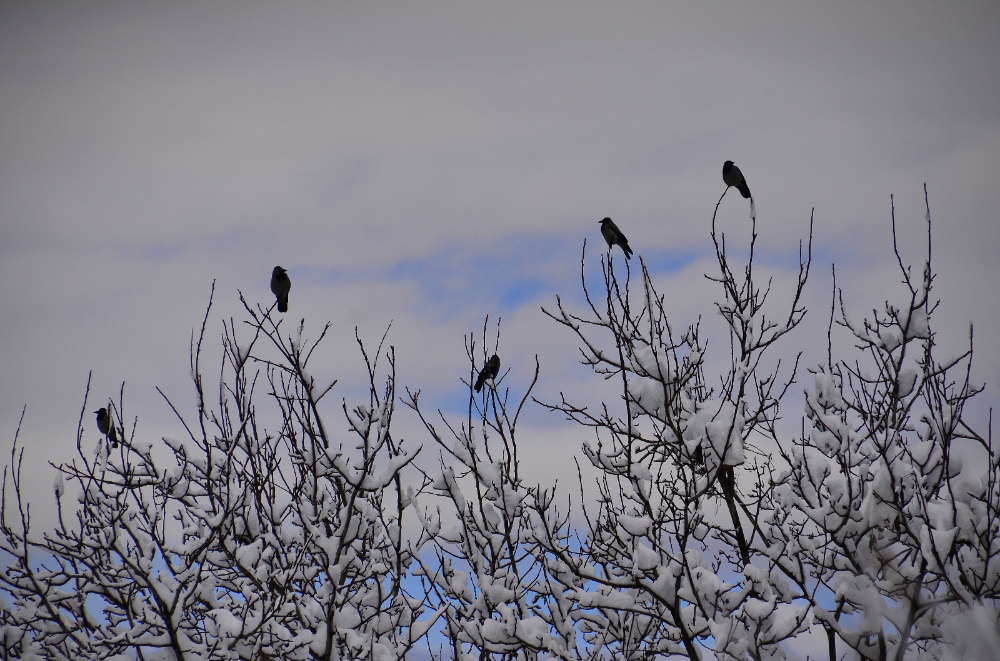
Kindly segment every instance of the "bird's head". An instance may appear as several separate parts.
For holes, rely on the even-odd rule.
[[[734,166],[734,162],[730,160],[726,160],[724,164],[724,169],[728,169]]]
[[[100,416],[102,416],[107,414],[107,410],[106,408],[102,408],[92,412]]]
[[[610,217],[606,217],[598,223],[603,226],[607,224],[608,223],[612,222]]]
[[[286,270],[279,266],[275,266],[273,271],[273,275],[281,275],[286,273]]]

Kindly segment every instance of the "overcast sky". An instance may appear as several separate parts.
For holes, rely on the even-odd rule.
[[[181,434],[155,389],[158,385],[191,415],[187,344],[217,283],[208,341],[215,346],[223,318],[241,317],[237,293],[270,306],[269,277],[275,263],[290,270],[290,325],[304,317],[313,338],[327,320],[333,326],[320,366],[344,385],[331,399],[347,398],[364,374],[353,334],[375,344],[391,320],[401,384],[422,389],[428,406],[455,410],[468,372],[462,336],[503,317],[500,353],[512,387],[523,388],[538,353],[543,373],[536,395],[546,400],[601,384],[575,363],[573,338],[541,313],[558,295],[579,302],[579,261],[584,238],[594,269],[604,248],[597,221],[611,215],[654,272],[680,329],[698,318],[716,326],[715,293],[702,275],[712,268],[708,228],[727,158],[740,165],[756,198],[761,265],[781,293],[797,269],[797,250],[815,207],[814,268],[806,296],[812,313],[783,350],[825,356],[831,261],[856,316],[899,293],[890,233],[890,195],[894,193],[904,259],[919,264],[925,252],[923,183],[929,186],[941,312],[935,326],[958,349],[971,321],[976,327],[977,376],[994,402],[1000,381],[998,281],[1000,241],[1000,3],[760,3],[254,3],[2,2],[0,18],[0,436],[5,457],[25,405],[22,439],[33,467],[70,458],[89,371],[94,377],[85,422],[88,448],[97,439],[91,412],[126,382],[126,415],[139,418],[140,435]],[[586,433],[536,409],[530,415],[535,460],[577,450]],[[720,209],[720,221],[735,244],[745,241],[749,219],[745,201],[731,192]],[[802,406],[790,402],[787,415],[797,420]],[[51,471],[37,484],[49,491]]]

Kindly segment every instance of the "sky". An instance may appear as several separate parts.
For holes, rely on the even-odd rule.
[[[585,239],[592,274],[605,250],[597,221],[613,217],[652,272],[679,329],[702,318],[706,333],[722,339],[713,303],[720,295],[703,276],[714,268],[709,229],[725,159],[740,165],[756,200],[759,268],[774,281],[775,297],[786,296],[798,267],[798,248],[814,212],[813,270],[804,295],[810,313],[780,351],[813,364],[825,357],[832,262],[847,305],[858,318],[888,300],[902,301],[890,230],[893,195],[902,258],[919,266],[927,254],[923,185],[929,190],[940,342],[960,352],[974,323],[976,347],[975,379],[988,387],[976,418],[982,422],[1000,387],[999,305],[1000,195],[996,177],[1000,148],[1000,3],[756,3],[428,2],[254,3],[0,2],[0,405],[0,455],[8,457],[18,423],[34,500],[48,499],[53,474],[47,463],[72,459],[88,376],[93,374],[84,422],[86,448],[98,440],[92,412],[125,384],[125,414],[145,439],[183,435],[157,386],[189,417],[195,412],[188,365],[191,332],[201,326],[213,282],[216,290],[207,333],[206,380],[216,379],[222,320],[245,318],[238,297],[269,306],[271,268],[285,266],[293,282],[285,328],[305,320],[308,338],[332,325],[312,373],[341,380],[330,396],[329,417],[347,434],[339,404],[356,396],[366,374],[353,334],[375,345],[391,323],[387,342],[396,347],[400,388],[421,389],[425,406],[461,415],[469,369],[463,338],[502,328],[499,348],[507,383],[518,395],[530,381],[537,354],[542,370],[534,396],[553,403],[562,391],[591,403],[620,395],[578,363],[575,338],[541,312],[555,307],[556,294],[581,313],[580,259]],[[529,478],[548,479],[590,437],[558,416],[531,404],[523,425]],[[719,223],[738,252],[750,236],[747,203],[731,191],[720,205]],[[786,414],[797,429],[802,387],[793,387]],[[399,423],[423,443],[412,415]],[[728,348],[718,343],[710,360],[727,359]]]

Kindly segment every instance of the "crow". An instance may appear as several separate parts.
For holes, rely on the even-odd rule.
[[[745,199],[749,199],[752,197],[750,191],[743,175],[739,168],[731,161],[725,161],[722,172],[723,180],[727,187],[736,187]]]
[[[287,312],[288,306],[288,297],[291,286],[290,280],[285,269],[279,266],[275,266],[272,272],[270,287],[277,299],[278,307],[278,312]]]
[[[616,244],[621,247],[627,259],[631,257],[633,251],[628,244],[628,240],[621,231],[609,217],[607,217],[600,221],[601,228],[601,232],[608,244],[610,250],[612,246]]]
[[[107,436],[113,448],[118,448],[117,432],[115,427],[112,423],[111,417],[107,408],[101,408],[95,412],[97,425],[100,432]]]
[[[475,384],[474,389],[477,393],[481,391],[486,380],[495,379],[499,373],[500,363],[500,359],[495,353],[487,362],[483,369],[479,374]]]
[[[742,560],[745,566],[750,564],[749,546],[746,539],[736,506],[737,497],[735,489],[735,479],[733,466],[724,465],[719,468],[717,475],[721,487],[732,519]]]

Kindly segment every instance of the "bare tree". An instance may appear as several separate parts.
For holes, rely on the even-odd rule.
[[[866,659],[944,658],[951,643],[943,625],[954,616],[980,603],[997,604],[1000,515],[1000,472],[990,433],[976,432],[966,419],[966,405],[983,389],[970,381],[973,347],[971,326],[968,349],[941,360],[931,320],[938,304],[931,296],[934,275],[931,265],[931,214],[927,203],[927,257],[918,273],[906,266],[898,248],[893,209],[893,241],[901,278],[909,296],[900,304],[889,303],[859,323],[848,316],[841,291],[835,288],[836,325],[849,333],[857,348],[854,356],[829,362],[814,369],[814,389],[806,394],[810,433],[780,449],[790,469],[779,479],[767,528],[781,565],[813,603],[815,617],[827,631],[830,661],[838,658],[838,643]]]
[[[801,433],[782,432],[780,410],[799,371],[791,333],[804,319],[803,291],[811,268],[812,217],[790,293],[780,302],[756,267],[756,222],[741,254],[716,227],[717,203],[710,230],[716,258],[709,280],[719,293],[713,316],[674,324],[668,300],[640,256],[638,272],[602,256],[599,294],[588,284],[586,242],[579,271],[587,308],[545,311],[579,342],[582,361],[618,393],[596,406],[533,399],[541,367],[523,376],[501,364],[500,323],[466,339],[468,404],[465,414],[429,413],[420,390],[407,389],[401,414],[414,415],[436,456],[396,435],[396,355],[385,334],[373,352],[355,335],[366,371],[360,403],[327,404],[337,380],[317,380],[309,371],[330,325],[309,340],[304,319],[290,332],[271,312],[242,298],[244,319],[224,321],[218,388],[206,388],[201,369],[212,301],[189,349],[196,411],[187,415],[164,395],[186,435],[152,443],[125,414],[124,387],[108,408],[119,445],[84,434],[89,384],[77,428],[75,458],[55,467],[56,527],[40,532],[33,527],[21,465],[20,426],[4,478],[0,533],[0,658],[303,659],[651,659],[656,658],[783,659],[789,642],[807,633],[825,632],[828,659],[943,659],[967,646],[955,633],[955,622],[994,628],[1000,581],[1000,461],[990,433],[976,430],[966,409],[982,389],[970,380],[974,344],[942,360],[934,329],[928,203],[928,258],[916,274],[895,250],[906,297],[855,323],[835,282],[825,363],[813,368]],[[518,421],[536,402],[592,433],[576,462],[579,492],[565,494],[554,484],[526,484],[518,444]],[[728,339],[728,355],[710,354],[702,324],[717,323]],[[835,357],[834,330],[850,337],[854,351]],[[331,409],[347,426],[327,424]]]
[[[142,660],[169,651],[175,659],[344,658],[404,658],[434,620],[418,621],[425,599],[406,591],[403,578],[413,560],[400,533],[405,506],[401,475],[419,451],[393,438],[390,428],[396,401],[393,350],[385,351],[388,373],[379,377],[383,343],[371,358],[359,340],[370,383],[368,403],[343,408],[352,435],[335,438],[326,427],[319,403],[336,382],[321,388],[306,369],[326,330],[313,343],[304,338],[304,324],[287,337],[268,311],[245,303],[249,341],[240,344],[236,325],[231,319],[223,332],[224,355],[216,407],[210,408],[200,366],[209,311],[191,351],[191,372],[197,399],[197,418],[188,421],[174,408],[188,435],[185,440],[163,439],[170,456],[165,461],[149,442],[128,433],[116,453],[100,438],[92,455],[85,450],[82,415],[77,434],[78,458],[55,467],[59,523],[54,531],[33,534],[19,464],[10,473],[19,520],[0,521],[0,547],[14,558],[0,579],[15,605],[2,614],[24,634],[4,647],[14,657],[35,653],[51,659],[102,659],[134,649]],[[269,433],[262,422],[256,388],[263,374],[282,425]],[[79,489],[75,511],[65,515],[67,483]]]
[[[759,285],[754,274],[755,220],[747,262],[735,272],[722,234],[716,232],[714,215],[712,233],[719,273],[707,277],[721,287],[724,298],[716,305],[730,336],[730,367],[716,386],[707,382],[699,319],[679,334],[669,320],[665,296],[659,293],[643,260],[638,294],[632,290],[630,269],[621,280],[610,257],[600,260],[604,286],[600,299],[590,295],[585,276],[585,246],[580,275],[590,313],[582,315],[568,311],[558,299],[558,311],[548,315],[578,336],[583,362],[606,379],[621,380],[621,412],[604,402],[598,411],[566,400],[546,406],[595,431],[598,445],[584,444],[584,456],[599,473],[596,513],[585,512],[582,534],[575,542],[538,507],[538,543],[560,560],[560,571],[574,575],[592,587],[579,602],[588,615],[582,629],[594,659],[607,651],[614,657],[627,659],[677,655],[700,660],[702,647],[712,638],[718,656],[765,658],[781,652],[779,643],[807,628],[807,608],[786,607],[793,594],[772,584],[769,571],[750,563],[763,544],[757,524],[760,505],[770,490],[771,462],[755,443],[778,441],[775,426],[780,401],[795,378],[795,366],[782,381],[780,360],[770,371],[762,368],[763,353],[800,323],[805,311],[800,302],[811,262],[811,249],[800,251],[798,282],[784,316],[775,321],[764,312],[771,285]],[[742,581],[731,585],[722,578],[743,574]],[[719,515],[719,505],[724,505],[729,518]]]
[[[441,427],[421,409],[419,391],[409,393],[408,403],[439,447],[439,464],[435,472],[426,475],[419,491],[420,504],[416,507],[424,525],[417,545],[431,542],[434,556],[420,560],[425,589],[432,604],[442,604],[446,625],[443,632],[451,649],[438,651],[439,657],[459,659],[469,654],[481,659],[575,658],[576,630],[571,619],[572,601],[563,594],[563,585],[551,580],[545,557],[533,555],[531,513],[525,505],[536,491],[523,484],[518,456],[517,423],[539,375],[537,358],[533,378],[518,399],[512,400],[510,388],[503,385],[509,371],[491,383],[477,397],[472,378],[487,361],[485,324],[482,345],[477,347],[472,334],[465,343],[471,366],[467,420],[457,425],[438,410]],[[499,323],[492,353],[499,353]],[[439,501],[433,508],[425,503]]]

